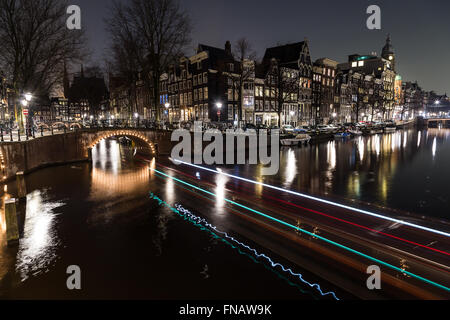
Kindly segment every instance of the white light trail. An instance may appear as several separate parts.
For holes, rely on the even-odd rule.
[[[353,211],[385,220],[415,228],[448,237],[450,237],[450,233],[426,227],[402,220],[393,218],[379,214],[345,205],[316,197],[282,188],[260,182],[237,176],[226,173],[221,170],[216,170],[204,167],[186,162],[179,160],[173,159],[169,159],[176,162],[200,169],[205,170],[210,172],[227,176],[236,179],[257,185],[298,196],[330,205]]]

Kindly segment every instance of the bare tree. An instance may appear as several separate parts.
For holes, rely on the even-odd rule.
[[[251,44],[245,37],[241,38],[235,43],[233,55],[235,60],[239,63],[239,69],[236,77],[232,77],[233,83],[233,89],[236,90],[238,98],[238,121],[241,121],[243,117],[243,95],[244,87],[255,75],[255,67],[256,53],[253,49]]]
[[[127,9],[121,3],[117,1],[112,4],[110,17],[105,21],[107,29],[110,35],[110,47],[109,49],[110,55],[107,59],[107,63],[110,75],[117,76],[122,80],[123,84],[126,88],[127,96],[127,106],[129,120],[131,120],[132,114],[137,111],[137,87],[138,75],[140,70],[139,63],[139,55],[138,51],[140,46],[137,34],[133,29],[130,21],[127,15]]]
[[[366,95],[366,86],[365,75],[357,73],[355,74],[351,74],[349,78],[349,84],[350,90],[346,93],[351,95],[349,100],[352,102],[352,113],[354,113],[356,122],[359,122],[359,117],[360,113],[366,109],[365,99]]]
[[[14,89],[15,96],[14,100],[16,119],[23,130],[23,121],[21,107],[17,102],[21,91],[28,91],[36,95],[47,95],[56,84],[62,82],[64,63],[79,60],[86,52],[82,50],[85,40],[83,30],[69,30],[66,26],[66,13],[67,3],[62,0],[0,0],[0,65]]]
[[[124,47],[122,61],[126,61],[128,71],[133,71],[136,63],[148,90],[152,94],[153,102],[156,113],[156,121],[160,118],[159,88],[161,75],[166,71],[168,67],[182,55],[184,49],[190,42],[191,23],[189,17],[180,7],[178,0],[131,0],[127,5],[115,0],[111,10],[111,15],[107,22],[107,28],[111,36],[112,42],[117,41],[116,45]]]
[[[281,115],[283,111],[283,107],[286,102],[294,101],[298,100],[299,87],[299,83],[300,79],[298,70],[283,66],[283,65],[274,58],[273,57],[266,81],[270,87],[274,90],[277,105],[276,106],[276,111],[278,114],[278,126],[281,127]],[[291,99],[292,95],[297,95],[297,99]]]

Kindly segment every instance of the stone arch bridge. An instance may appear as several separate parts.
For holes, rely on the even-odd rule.
[[[165,154],[170,154],[171,147],[172,143],[170,141],[171,132],[165,131],[145,129],[97,128],[99,129],[80,129],[69,132],[40,137],[26,141],[4,142],[0,143],[1,180],[5,181],[14,178],[17,172],[22,172],[27,173],[46,166],[77,162],[90,160],[91,150],[98,143],[102,140],[113,137],[121,137],[126,136],[135,142],[135,146],[141,153],[150,155]]]

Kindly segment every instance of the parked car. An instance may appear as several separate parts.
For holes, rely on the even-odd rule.
[[[333,128],[332,128],[327,125],[318,125],[316,128],[319,133],[331,133],[333,130]]]
[[[328,127],[330,132],[334,132],[334,133],[339,131],[341,128],[338,126],[334,124],[329,124]]]
[[[281,129],[282,132],[285,133],[293,133],[294,131],[294,127],[291,125],[283,125]]]

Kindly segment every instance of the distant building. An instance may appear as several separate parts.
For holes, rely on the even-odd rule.
[[[396,71],[395,73],[396,59],[395,54],[392,46],[390,36],[388,36],[386,43],[382,50],[382,56],[380,57],[375,54],[365,55],[353,54],[348,57],[348,62],[337,65],[340,75],[340,86],[347,80],[353,78],[355,74],[363,75],[364,81],[351,81],[353,88],[351,101],[347,101],[347,107],[340,105],[344,108],[355,110],[365,109],[364,115],[370,114],[370,118],[381,118],[391,119],[394,113],[395,99]],[[380,80],[382,85],[381,90],[379,87]],[[359,84],[360,88],[353,87]]]
[[[116,76],[110,75],[109,78],[109,94],[110,92],[109,103],[110,115],[119,120],[129,120],[136,111],[137,113],[137,105],[136,101],[137,95],[135,97],[133,94],[133,88],[130,87],[125,79]]]
[[[310,54],[308,41],[306,41],[269,48],[266,51],[262,63],[257,69],[256,77],[255,81],[257,90],[256,95],[256,104],[255,109],[256,123],[263,123],[267,125],[290,124],[296,126],[302,123],[309,123],[313,116],[312,105],[312,86],[313,66]]]
[[[441,95],[437,95],[436,93],[432,92],[429,95],[428,103],[423,107],[425,107],[424,114],[428,117],[437,117],[450,116],[450,97],[447,96],[447,94]]]
[[[67,77],[65,74],[65,91],[64,93],[68,101],[67,113],[62,116],[67,121],[80,121],[89,117],[93,116],[96,120],[109,115],[109,93],[104,78],[93,76],[85,77],[83,67],[82,65],[80,74],[74,76],[72,83],[69,86]]]
[[[227,41],[224,49],[199,44],[196,55],[189,57],[182,57],[177,65],[172,65],[167,72],[161,77],[160,88],[160,103],[161,109],[160,119],[173,122],[200,121],[211,121],[234,122],[240,113],[238,89],[236,80],[240,72],[240,62],[235,61],[231,52],[231,43]],[[253,79],[244,84],[242,98],[242,111],[241,120],[253,122],[253,106],[254,95]],[[249,62],[245,66],[252,68],[253,64]]]
[[[51,107],[52,121],[55,122],[65,122],[69,121],[69,107],[68,100],[63,97],[57,97],[51,99]]]
[[[424,111],[424,96],[425,92],[422,89],[417,82],[404,82],[402,85],[402,90],[403,102],[400,106],[399,110],[395,116],[395,118],[403,120],[407,119],[419,114],[419,113]]]
[[[335,82],[338,62],[327,58],[315,60],[313,68],[313,109],[315,112],[315,123],[327,123],[337,117],[337,110],[334,99],[335,91]]]

